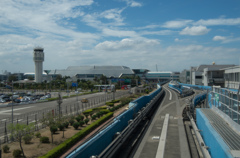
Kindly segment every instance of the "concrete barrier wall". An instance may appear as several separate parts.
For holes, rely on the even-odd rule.
[[[202,113],[201,109],[196,109],[196,113],[197,125],[203,138],[205,143],[209,148],[208,150],[212,158],[232,158],[231,154],[229,153],[230,149],[229,148],[224,142],[221,137],[213,128],[204,114]]]
[[[84,144],[74,151],[67,157],[69,158],[74,157],[78,157],[78,155],[81,157],[86,158],[84,157],[88,158],[93,155],[97,155],[101,153],[106,147],[107,146],[112,142],[114,135],[116,132],[120,131],[119,126],[119,122],[121,121],[116,121],[114,122],[104,130],[99,133],[94,137],[88,141],[89,142]]]
[[[178,83],[181,85],[193,88],[194,89],[208,90],[212,90],[212,87],[210,86],[206,86],[194,85],[188,84]]]
[[[169,83],[169,88],[170,88],[176,91],[180,94],[182,94],[182,90],[179,88]]]

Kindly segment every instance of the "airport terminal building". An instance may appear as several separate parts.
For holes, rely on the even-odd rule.
[[[48,75],[53,77],[51,78],[53,78],[57,75],[66,76],[74,77],[78,79],[92,80],[97,77],[98,78],[99,78],[103,75],[107,77],[108,78],[120,78],[126,76],[134,76],[135,74],[131,68],[124,66],[70,66],[66,69],[58,70],[51,70]]]

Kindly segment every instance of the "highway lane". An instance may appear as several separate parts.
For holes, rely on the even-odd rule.
[[[80,112],[81,112],[87,109],[99,106],[104,105],[106,101],[109,101],[113,99],[113,93],[109,93],[102,92],[80,96],[71,98],[64,99],[61,101],[63,101],[61,105],[61,113],[64,115],[74,114]],[[31,104],[22,105],[14,106],[13,109],[14,123],[26,123],[24,124],[35,122],[40,122],[38,121],[44,117],[42,116],[49,112],[56,114],[60,113],[59,112],[58,105],[56,101],[50,101],[52,102],[47,102]],[[8,107],[0,108],[0,139],[3,139],[4,134],[6,129],[5,128],[5,123],[8,124],[12,122],[12,106]],[[121,97],[125,95],[129,95],[128,91],[118,91],[114,94],[116,99]],[[87,103],[81,103],[81,98],[87,98],[89,102]],[[41,127],[36,127],[39,128],[43,128]]]
[[[63,107],[72,105],[77,103],[81,104],[80,100],[83,98],[87,98],[89,101],[89,103],[86,103],[87,106],[95,103],[105,102],[107,98],[107,100],[112,99],[113,94],[112,93],[108,93],[100,92],[99,93],[89,94],[76,97],[68,98],[63,99],[62,102],[63,101],[61,105]],[[17,115],[25,114],[33,112],[40,111],[44,109],[57,108],[57,105],[58,107],[57,101],[51,101],[49,102],[45,102],[30,104],[21,105],[17,105],[13,107],[14,115],[19,116]],[[9,119],[9,115],[13,114],[12,113],[12,108],[10,104],[8,107],[4,107],[0,108],[0,121],[2,121],[4,119]],[[117,97],[123,93],[127,93],[127,91],[117,91],[115,94],[116,98]]]

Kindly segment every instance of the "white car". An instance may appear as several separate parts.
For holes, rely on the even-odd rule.
[[[0,98],[0,103],[5,103],[6,101],[4,99]]]

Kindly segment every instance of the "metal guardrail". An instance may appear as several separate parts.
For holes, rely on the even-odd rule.
[[[240,125],[240,100],[239,89],[238,92],[237,92],[227,89],[215,87],[213,87],[213,90],[209,93],[212,99],[211,98],[210,104],[214,106],[230,117],[231,119]]]

